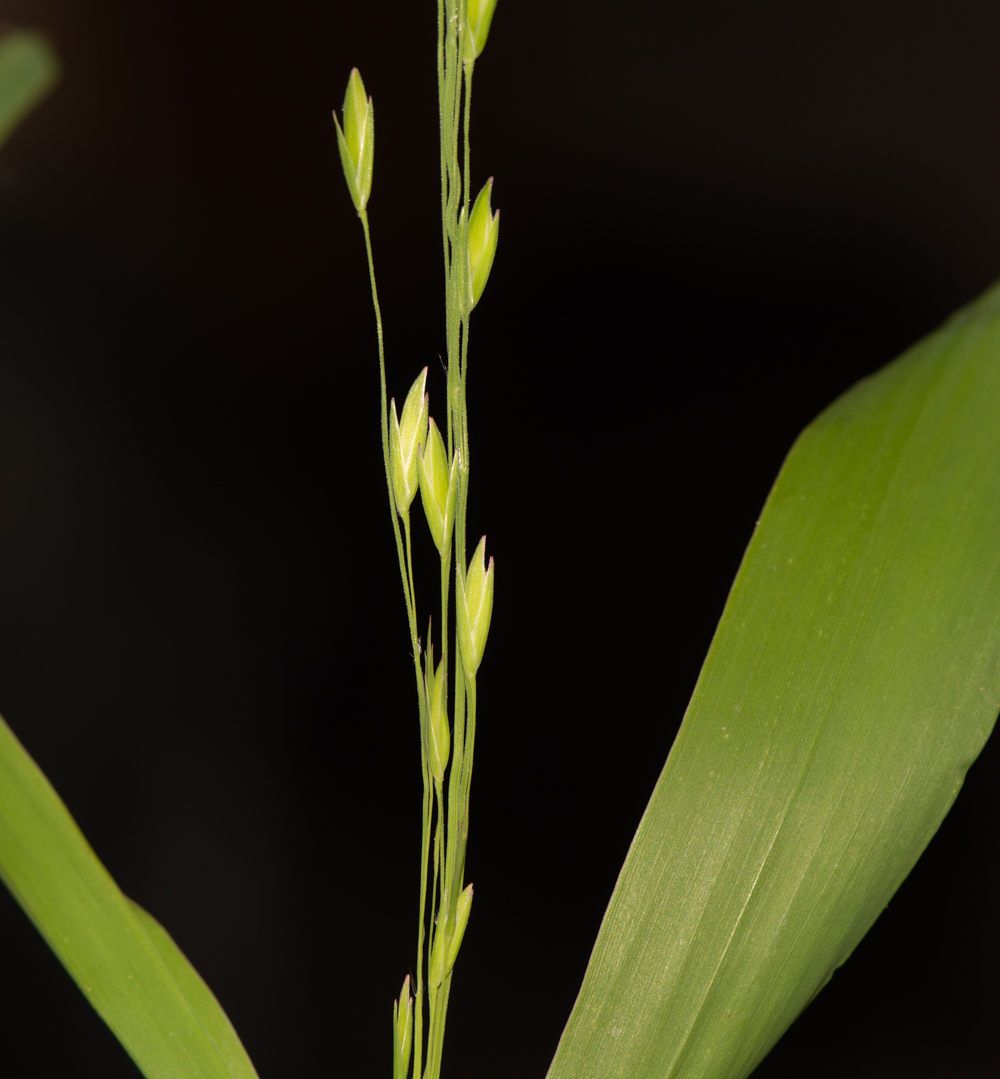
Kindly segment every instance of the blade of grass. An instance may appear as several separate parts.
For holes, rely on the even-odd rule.
[[[232,1079],[258,1079],[257,1074],[232,1024],[211,990],[165,929],[155,918],[133,901],[129,900],[130,907],[162,958],[210,1041],[225,1065]]]
[[[897,361],[841,397],[802,434],[784,464],[745,556],[674,746],[641,822],[604,919],[579,996],[549,1072],[549,1079],[680,1079],[744,1079],[861,940],[932,838],[994,725],[1000,692],[1000,288],[996,288]]]
[[[13,30],[0,37],[0,147],[24,118],[55,86],[59,77],[58,62],[44,35],[34,31]]]
[[[210,990],[159,923],[121,893],[80,832],[61,800],[5,723],[0,718],[0,876],[87,997],[148,1079],[257,1079],[255,1071],[227,1017]],[[58,81],[58,63],[43,34],[14,30],[0,38],[0,145]]]
[[[98,859],[49,782],[7,726],[0,719],[0,877],[84,993],[148,1079],[255,1079],[256,1073],[214,997],[157,922],[129,902]]]

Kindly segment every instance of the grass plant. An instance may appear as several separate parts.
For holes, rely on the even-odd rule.
[[[934,835],[995,723],[1000,700],[1000,287],[995,287],[906,354],[838,399],[804,431],[786,458],[744,557],[681,728],[630,848],[548,1079],[745,1079],[863,938]],[[426,368],[413,379],[400,409],[391,398],[368,212],[374,167],[374,106],[356,69],[350,75],[336,137],[348,191],[362,226],[377,330],[381,441],[387,493],[412,654],[423,787],[415,962],[392,1008],[393,1079],[439,1079],[455,963],[468,925],[474,892],[465,879],[477,713],[477,678],[490,626],[495,570],[481,538],[468,559],[466,527],[471,463],[467,395],[471,316],[488,280],[500,227],[489,180],[472,198],[470,135],[472,78],[489,33],[495,0],[439,0],[437,60],[447,383],[443,431],[430,415]],[[36,763],[0,720],[0,877],[147,1079],[252,1079],[257,1073],[219,1003],[161,925],[120,892]],[[37,34],[0,39],[0,139],[55,82],[56,61]],[[432,616],[419,605],[413,550],[417,493],[440,562]],[[655,550],[633,570],[637,589],[658,569]]]
[[[488,37],[496,0],[439,0],[437,53],[441,199],[447,353],[446,436],[430,417],[426,368],[415,378],[398,417],[394,399],[388,402],[384,340],[367,207],[372,185],[374,146],[374,108],[356,68],[350,75],[343,105],[343,126],[334,118],[345,180],[363,229],[378,338],[381,436],[387,491],[413,656],[423,788],[417,952],[413,988],[408,975],[393,1009],[394,1078],[406,1079],[412,1049],[415,1076],[439,1077],[453,969],[471,912],[473,887],[464,880],[477,714],[477,675],[489,631],[494,589],[494,559],[486,563],[484,536],[467,564],[466,527],[471,457],[468,425],[467,388],[471,315],[485,288],[497,246],[499,215],[491,207],[492,178],[471,203],[470,124],[473,72]],[[432,619],[421,641],[412,549],[411,507],[418,490],[440,563],[438,622],[439,658],[435,661]],[[450,619],[453,578],[455,617]]]

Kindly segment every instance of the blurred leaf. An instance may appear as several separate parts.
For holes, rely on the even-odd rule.
[[[801,435],[780,473],[742,564],[674,746],[638,829],[602,925],[580,993],[549,1072],[550,1079],[680,1079],[740,1079],[748,1075],[861,940],[934,835],[992,728],[1000,695],[1000,289],[995,289],[894,363],[841,397]]]
[[[13,30],[0,38],[0,147],[5,142],[24,118],[55,87],[59,77],[58,60],[43,34],[33,31]]]
[[[123,895],[93,852],[53,788],[7,726],[0,719],[0,876],[84,993],[148,1079],[255,1079],[256,1074],[236,1035],[214,997],[160,925]]]

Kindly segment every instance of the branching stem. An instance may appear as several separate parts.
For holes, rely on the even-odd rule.
[[[470,113],[473,61],[464,59],[466,0],[438,0],[437,54],[442,230],[446,302],[447,398],[447,442],[449,462],[457,458],[454,522],[448,539],[440,553],[440,667],[434,671],[430,639],[425,671],[422,667],[414,580],[409,506],[397,505],[390,455],[388,399],[382,323],[367,214],[361,209],[378,335],[381,402],[381,434],[388,495],[407,614],[419,706],[421,758],[423,786],[418,947],[415,986],[413,1079],[439,1079],[451,972],[440,958],[447,955],[456,929],[457,903],[463,888],[469,812],[469,796],[476,721],[476,682],[466,674],[458,644],[452,649],[450,607],[452,566],[456,575],[456,602],[464,602],[466,578],[466,523],[470,462],[466,398],[471,286],[468,246],[471,206]],[[429,684],[437,676],[453,684],[450,762],[446,776],[431,776]]]

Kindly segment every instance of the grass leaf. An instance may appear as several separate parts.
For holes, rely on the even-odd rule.
[[[6,725],[0,719],[0,876],[84,993],[148,1079],[255,1079],[256,1073],[218,1003],[162,927],[123,895],[86,841],[51,785]]]
[[[257,1074],[230,1020],[207,985],[171,937],[155,918],[133,901],[129,900],[132,910],[156,948],[213,1046],[225,1065],[231,1079],[258,1079]]]
[[[58,62],[44,35],[34,31],[13,30],[0,37],[0,147],[4,143],[28,113],[53,89],[59,78]]]
[[[890,366],[841,397],[801,435],[782,468],[742,564],[674,746],[638,829],[609,906],[579,995],[549,1073],[550,1079],[741,1079],[749,1074],[865,935],[933,836],[994,725],[1000,694],[1000,291],[996,288]]]

